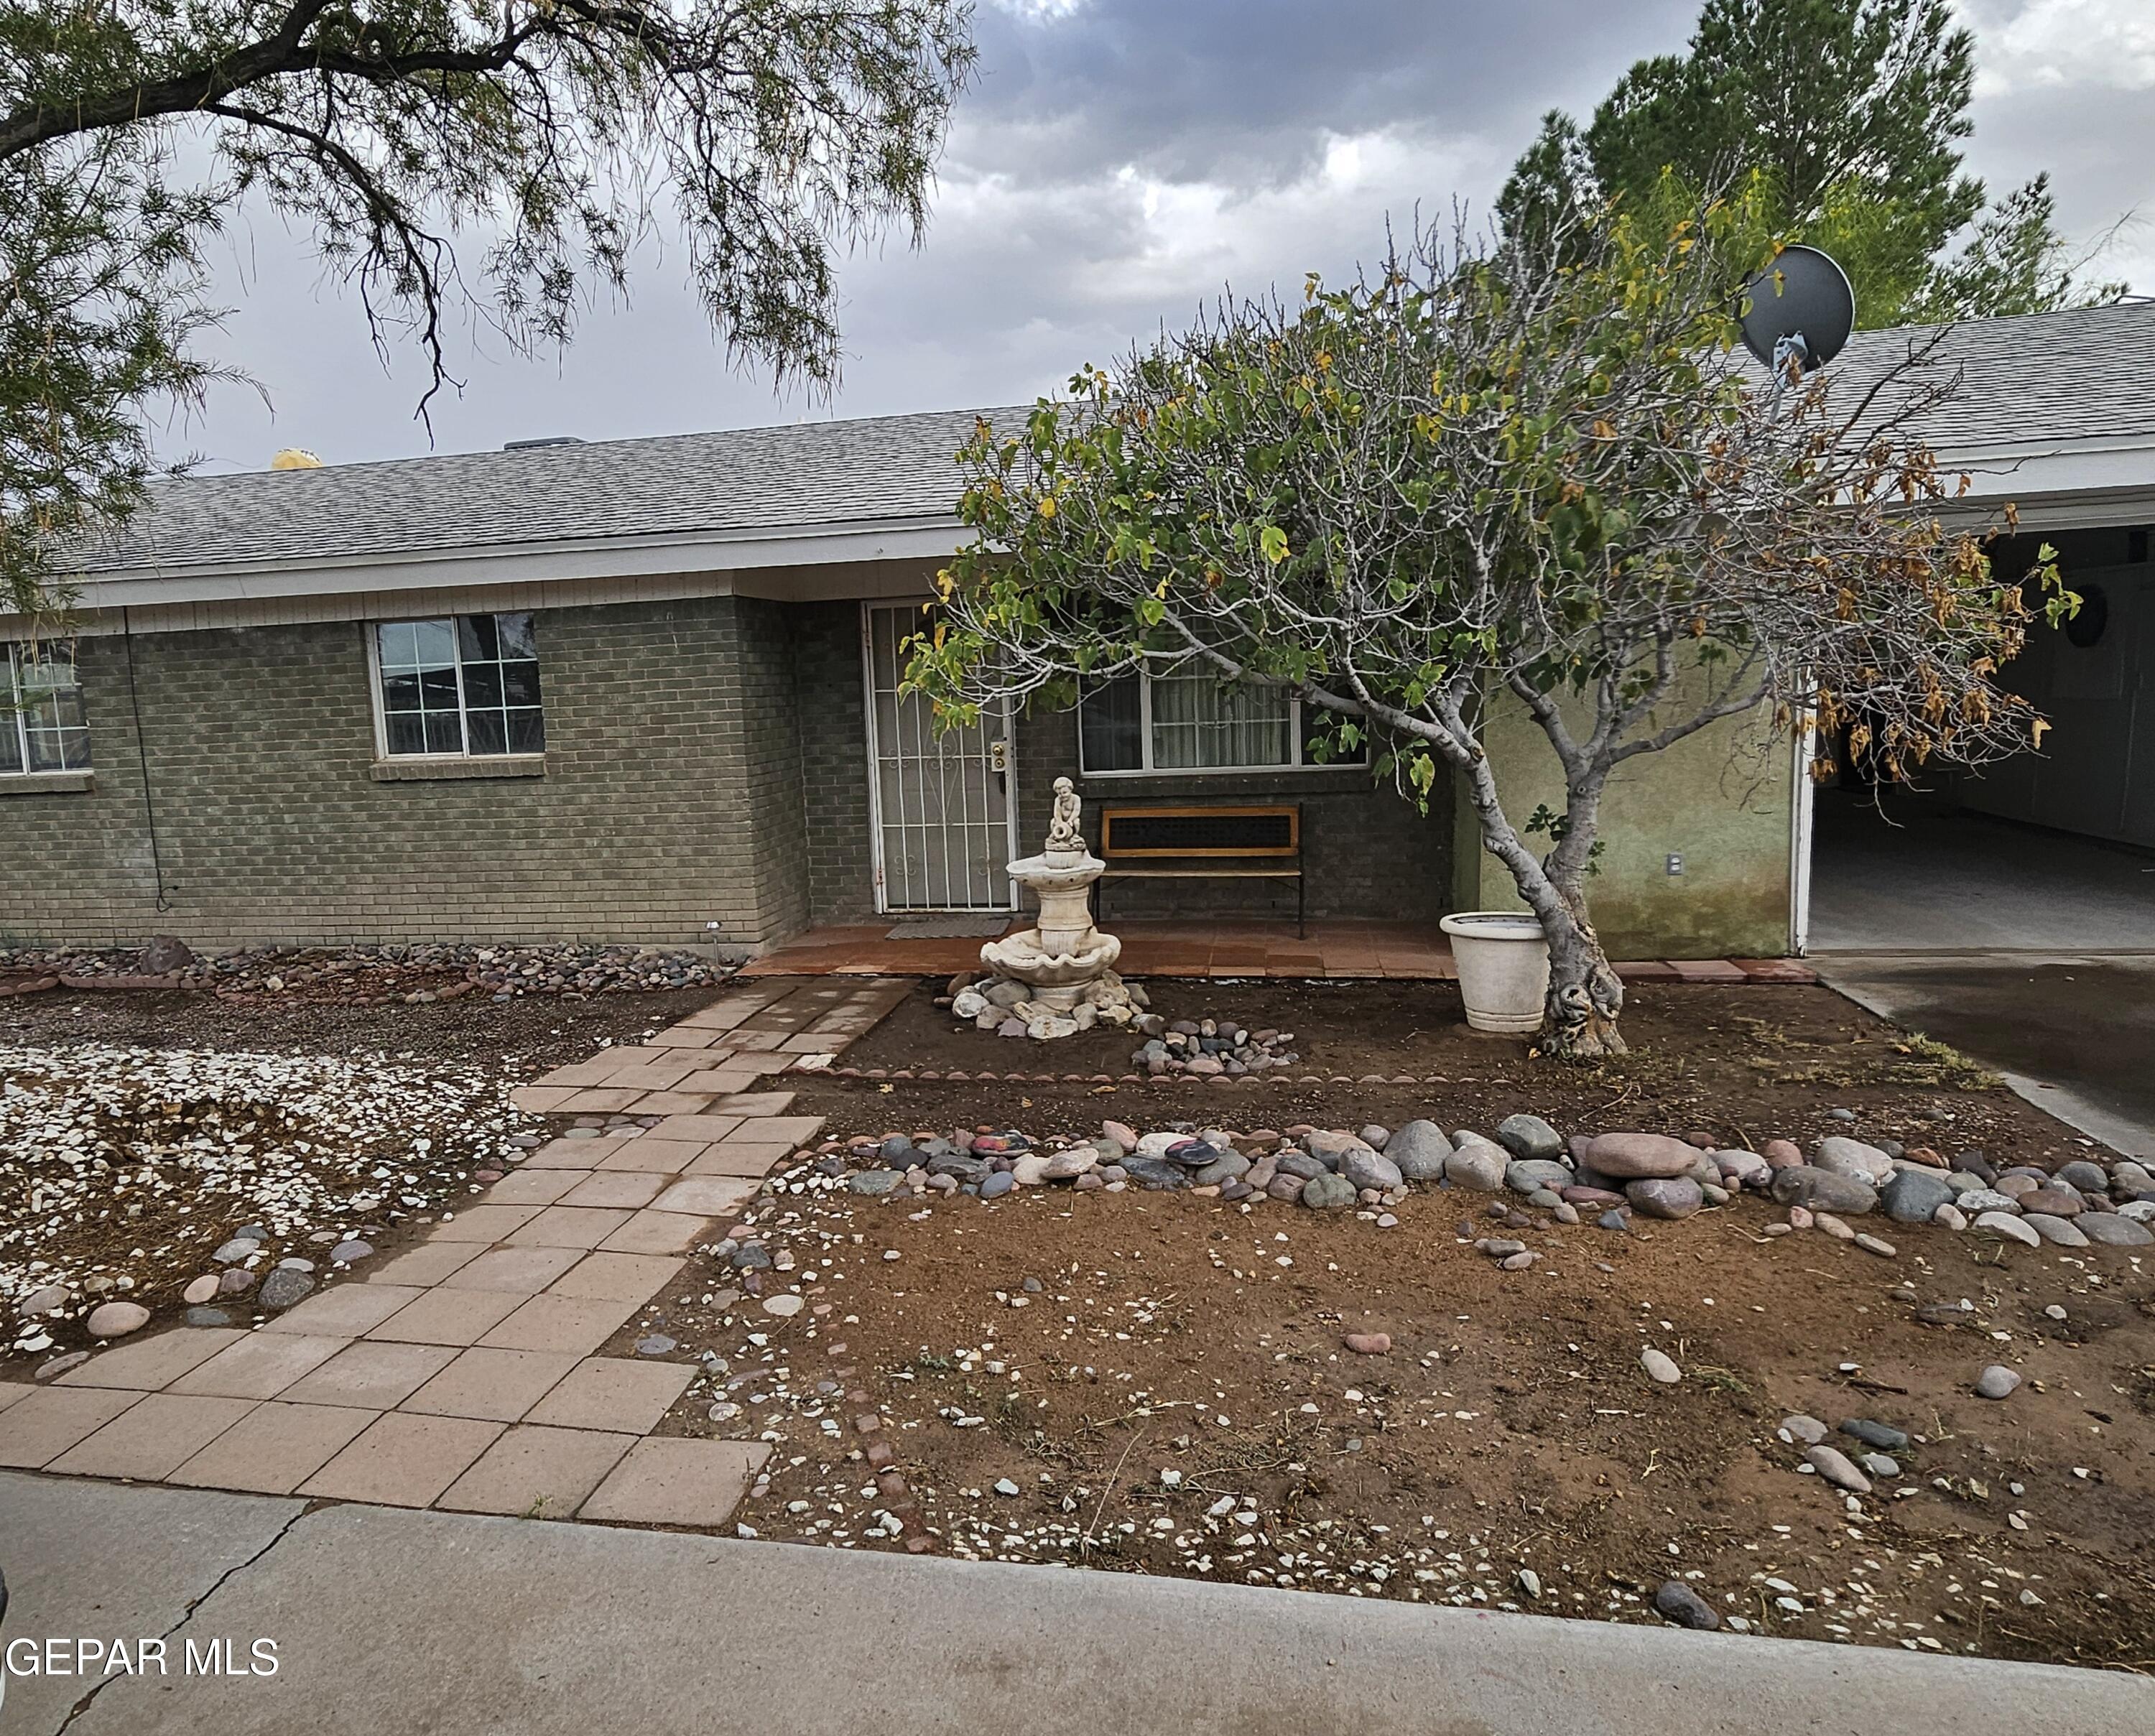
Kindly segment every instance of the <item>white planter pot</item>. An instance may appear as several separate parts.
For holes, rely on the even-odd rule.
[[[1529,914],[1487,911],[1456,914],[1441,918],[1441,928],[1451,938],[1468,1025],[1475,1030],[1513,1034],[1533,1033],[1542,1026],[1550,973],[1548,947],[1538,920]]]

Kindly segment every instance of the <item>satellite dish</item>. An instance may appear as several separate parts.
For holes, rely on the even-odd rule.
[[[1855,327],[1856,300],[1850,281],[1838,264],[1825,252],[1804,244],[1784,248],[1769,266],[1745,284],[1738,321],[1747,350],[1780,380],[1788,381],[1792,361],[1799,374],[1823,366],[1840,352]]]

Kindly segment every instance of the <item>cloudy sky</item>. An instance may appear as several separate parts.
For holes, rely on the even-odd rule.
[[[767,381],[729,370],[685,288],[678,255],[654,247],[639,261],[630,305],[595,309],[567,356],[524,361],[467,331],[452,358],[465,389],[434,406],[432,450],[468,450],[544,433],[605,438],[1026,400],[1165,321],[1179,323],[1225,283],[1248,291],[1344,269],[1371,252],[1388,213],[1486,207],[1546,108],[1587,111],[1635,58],[1682,48],[1698,0],[980,0],[980,78],[961,102],[941,170],[932,224],[918,251],[896,243],[854,256],[843,275],[847,362],[835,403],[774,395]],[[1968,163],[1999,192],[2050,168],[2065,228],[2086,242],[2137,210],[2102,260],[2103,273],[2155,294],[2155,0],[1958,0],[1978,36],[1980,77]],[[423,453],[430,438],[412,414],[424,378],[416,352],[376,356],[356,303],[274,219],[231,237],[221,259],[220,301],[236,309],[217,349],[263,385],[274,406],[233,388],[163,443],[215,470],[259,469],[280,446],[305,445],[331,463]]]

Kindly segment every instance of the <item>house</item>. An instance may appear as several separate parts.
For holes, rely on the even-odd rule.
[[[1228,698],[1194,672],[1170,672],[1100,695],[1078,713],[1029,714],[944,735],[898,688],[901,643],[961,533],[952,457],[975,423],[969,411],[609,443],[535,442],[499,452],[177,479],[82,577],[70,643],[30,648],[24,622],[0,621],[11,706],[0,714],[0,944],[131,945],[161,930],[197,945],[597,939],[762,951],[810,927],[903,912],[1011,909],[1004,863],[1043,830],[1053,777],[1072,774],[1086,801],[1297,805],[1310,914],[1405,919],[1513,901],[1447,788],[1423,812],[1358,767],[1310,762],[1292,701]],[[2050,772],[1993,778],[1978,798],[2047,824],[2132,837],[2155,805],[2155,606],[2145,533],[2155,505],[2155,308],[2132,306],[1976,324],[1951,333],[1943,364],[1966,366],[1969,387],[1932,434],[1951,463],[1979,469],[1966,512],[2017,501],[2023,524],[2106,574],[2107,673],[2062,650],[2040,666],[2062,711],[2087,704],[2088,765],[2069,802]],[[1605,940],[1623,956],[1774,955],[1802,945],[1814,795],[1787,746],[1731,728],[1650,759],[1611,796],[1608,852],[1594,895]],[[1547,784],[1546,749],[1510,719],[1495,735],[1499,773],[1520,813]],[[1256,911],[1292,908],[1261,883],[1164,883],[1126,890],[1117,902],[1211,900]],[[1905,335],[1863,336],[1843,366],[1876,366]]]

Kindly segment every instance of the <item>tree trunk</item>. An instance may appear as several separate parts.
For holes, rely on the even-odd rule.
[[[1541,1042],[1543,1052],[1554,1059],[1587,1063],[1626,1052],[1627,1045],[1617,1028],[1623,1002],[1623,986],[1609,963],[1594,930],[1575,900],[1565,899],[1557,909],[1539,912],[1550,950],[1550,976]]]

